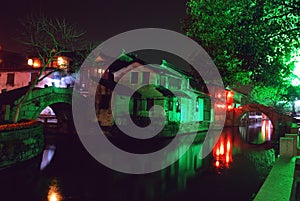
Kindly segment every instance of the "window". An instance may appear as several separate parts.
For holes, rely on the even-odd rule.
[[[151,108],[152,107],[154,106],[154,99],[152,98],[147,98],[147,110],[148,112]]]
[[[177,100],[176,105],[176,112],[180,112],[181,110],[181,108],[179,100]]]
[[[167,87],[166,84],[166,77],[165,76],[161,76],[161,80],[160,85],[166,87]]]
[[[7,80],[6,85],[9,85],[14,86],[14,73],[8,73],[7,76]]]
[[[172,89],[180,89],[181,87],[181,80],[176,78],[170,77],[169,80],[169,87]]]
[[[150,74],[150,72],[143,72],[143,78],[142,83],[145,84],[149,84]]]
[[[171,98],[170,97],[169,102],[168,109],[171,111],[173,111],[173,99]]]
[[[138,83],[138,72],[131,72],[131,83],[134,84]]]

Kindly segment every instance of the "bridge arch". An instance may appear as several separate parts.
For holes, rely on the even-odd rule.
[[[289,124],[289,122],[293,122],[293,117],[288,116],[283,114],[279,112],[273,108],[258,104],[248,104],[238,108],[234,108],[234,115],[233,122],[234,120],[234,125],[239,125],[242,117],[245,113],[250,112],[261,112],[265,114],[270,120],[273,126],[273,130],[276,135],[280,134],[284,134],[285,131],[286,133],[286,128]],[[281,127],[278,126],[281,125]]]
[[[272,110],[268,107],[262,105],[256,104],[248,104],[238,108],[235,108],[235,115],[234,122],[235,120],[235,125],[239,125],[240,121],[244,114],[248,113],[249,112],[260,112],[265,114],[270,120],[274,127],[278,119],[278,115],[276,112],[270,111]]]
[[[41,113],[47,106],[51,107],[51,108],[54,112],[56,115],[56,116],[60,114],[62,111],[64,114],[65,110],[65,107],[67,107],[70,106],[71,108],[71,102],[65,102],[57,100],[51,100],[53,101],[45,102],[39,106],[35,112],[33,114],[31,119],[37,119]],[[59,105],[66,106],[64,107],[59,107],[61,106]]]
[[[241,121],[244,115],[251,112],[260,112],[264,114],[268,117],[274,127],[276,122],[276,121],[275,117],[274,119],[273,116],[270,116],[268,115],[264,112],[260,110],[256,110],[253,109],[249,110],[243,110],[239,116],[237,118],[237,124],[238,126]]]
[[[44,109],[48,106],[50,106],[56,114],[58,122],[58,127],[62,128],[61,130],[66,127],[73,126],[72,111],[72,105],[71,107],[72,100],[72,96],[73,88],[64,88],[48,87],[46,88],[41,88],[33,90],[30,94],[27,100],[22,105],[20,110],[19,119],[37,119],[42,111]],[[11,106],[9,117],[12,120],[16,111],[18,103],[22,97],[14,101],[14,105]]]
[[[55,114],[57,121],[57,125],[55,131],[57,131],[60,133],[64,133],[74,129],[72,111],[72,105],[69,103],[61,102],[57,102],[46,106],[44,105],[39,108],[34,116],[35,116],[39,117],[40,113],[48,106],[52,109]],[[47,127],[45,123],[45,125],[46,127],[43,127],[49,131],[48,125]]]

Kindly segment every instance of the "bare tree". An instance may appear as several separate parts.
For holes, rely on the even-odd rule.
[[[21,22],[22,26],[22,32],[19,40],[22,44],[26,46],[27,50],[33,54],[38,56],[42,64],[38,75],[35,80],[31,82],[27,91],[17,106],[13,121],[18,122],[20,110],[22,105],[27,99],[29,95],[37,84],[43,79],[54,71],[51,71],[44,76],[42,76],[51,62],[57,60],[58,56],[68,53],[73,53],[80,49],[84,49],[85,44],[87,44],[83,37],[85,32],[79,30],[72,24],[68,23],[65,19],[51,18],[44,16],[30,16]],[[79,57],[84,57],[83,55],[79,55]],[[60,70],[59,68],[55,70]]]

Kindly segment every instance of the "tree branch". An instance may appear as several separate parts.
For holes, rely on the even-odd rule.
[[[40,82],[47,77],[53,73],[58,71],[61,70],[57,68],[49,72],[40,78],[39,77],[38,84]]]
[[[296,31],[299,31],[300,29],[300,27],[297,27],[295,28],[283,31],[274,35],[272,35],[266,38],[269,39],[274,38],[280,36],[281,36],[288,33]],[[299,35],[299,34],[300,33],[296,34]]]

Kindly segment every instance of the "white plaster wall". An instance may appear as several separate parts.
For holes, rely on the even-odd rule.
[[[31,79],[31,73],[33,73],[29,71],[11,72],[2,72],[4,71],[0,72],[0,94],[3,89],[6,89],[7,91],[15,89],[26,86],[28,85]],[[5,84],[7,83],[7,74],[9,73],[13,73],[15,74],[14,79],[14,86],[9,85]],[[52,79],[47,77],[41,82],[36,86],[39,87],[44,87],[45,84],[51,83],[51,81]],[[44,75],[48,72],[44,72],[43,75]]]

